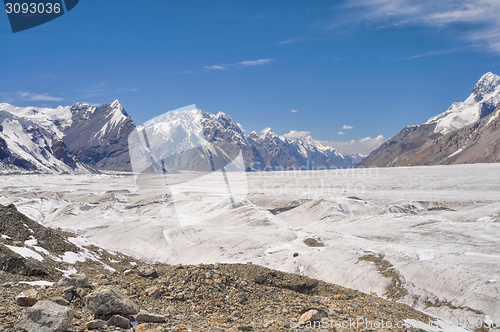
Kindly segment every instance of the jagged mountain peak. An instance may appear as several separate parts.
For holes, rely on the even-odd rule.
[[[443,135],[468,125],[490,114],[500,103],[500,76],[489,72],[482,76],[473,89],[469,97],[464,102],[456,102],[451,105],[448,110],[436,116],[429,118],[425,124],[435,124],[434,133],[444,134]]]
[[[489,71],[479,79],[468,98],[462,102],[455,102],[444,112],[429,119],[426,123],[414,126],[405,127],[396,135],[388,140],[366,158],[361,161],[360,166],[390,166],[434,164],[455,162],[462,147],[452,144],[459,142],[464,147],[470,138],[464,138],[463,133],[475,126],[484,120],[488,123],[496,123],[495,119],[498,114],[491,114],[500,106],[500,76]],[[470,154],[468,159],[462,156],[460,160],[467,162],[474,160],[488,160],[484,159],[472,158]],[[484,155],[489,154],[488,150],[484,150]],[[453,142],[444,142],[445,138]],[[471,138],[470,142],[477,142]],[[443,156],[448,159],[441,159]],[[451,154],[454,158],[449,158]]]
[[[232,119],[229,115],[221,111],[219,111],[216,115],[217,118]]]
[[[268,127],[264,129],[257,135],[262,138],[267,136],[270,137],[275,138],[273,137],[279,136],[269,127]]]
[[[479,102],[490,97],[492,93],[500,93],[500,76],[496,75],[491,72],[484,74],[475,86],[472,92],[476,101]]]
[[[103,104],[101,107],[106,110],[110,113],[116,114],[115,117],[117,118],[113,119],[116,121],[123,116],[125,117],[129,117],[128,113],[125,110],[122,104],[116,98],[116,100],[109,104]]]
[[[110,105],[110,107],[115,108],[123,108],[123,107],[119,101],[118,99],[114,100]]]

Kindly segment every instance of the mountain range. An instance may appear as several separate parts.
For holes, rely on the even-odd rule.
[[[0,171],[6,172],[19,171],[33,171],[45,173],[80,173],[104,171],[132,171],[129,150],[129,137],[135,130],[136,126],[121,104],[116,99],[114,102],[97,107],[84,103],[77,103],[73,105],[54,109],[34,107],[18,107],[5,103],[0,103]],[[290,138],[279,136],[268,127],[259,133],[253,132],[246,136],[236,122],[226,113],[211,114],[193,107],[177,111],[171,111],[149,121],[143,126],[136,127],[148,130],[150,142],[155,154],[162,158],[175,155],[177,167],[188,170],[199,170],[204,167],[196,164],[195,154],[190,155],[188,150],[205,143],[216,144],[229,144],[242,153],[246,171],[285,169],[347,168],[353,166],[355,162],[351,156],[339,153],[336,149],[326,146],[307,135],[296,138]],[[179,159],[183,150],[182,160]]]
[[[499,130],[500,96],[500,77],[490,72],[481,77],[466,100],[454,103],[444,112],[421,124],[406,127],[367,156],[344,154],[302,132],[293,132],[279,136],[270,128],[245,135],[237,122],[225,113],[211,114],[191,106],[177,111],[170,111],[147,122],[142,126],[136,126],[118,100],[98,107],[83,103],[58,108],[18,107],[5,103],[0,103],[0,172],[83,173],[105,171],[133,171],[129,148],[129,138],[139,130],[148,135],[151,149],[148,154],[163,162],[168,161],[170,169],[183,170],[206,171],[230,162],[240,153],[244,169],[248,171],[271,170],[304,170],[358,167],[406,166],[490,162],[498,162],[500,158]]]
[[[500,76],[488,72],[477,82],[470,95],[465,101],[453,103],[445,112],[429,119],[424,123],[406,127],[393,137],[389,139],[360,162],[357,166],[371,167],[433,165],[467,163],[496,162],[500,159],[500,152],[497,147],[499,145],[498,116],[500,101]]]

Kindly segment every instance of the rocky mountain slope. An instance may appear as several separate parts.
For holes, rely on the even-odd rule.
[[[472,91],[470,96],[463,102],[456,102],[445,112],[429,119],[426,123],[406,127],[393,137],[388,140],[357,165],[363,167],[376,166],[380,167],[391,166],[413,165],[432,164],[429,158],[425,157],[417,157],[420,151],[439,138],[445,135],[450,134],[460,129],[477,122],[491,114],[500,104],[500,77],[490,72],[484,75],[477,83]],[[444,160],[450,155],[445,152],[434,158],[434,164],[438,160]],[[464,141],[461,143],[457,143],[458,145],[467,143]]]
[[[500,105],[493,113],[473,123],[428,142],[421,147],[413,151],[411,155],[399,157],[396,161],[397,164],[403,166],[426,165],[442,165],[472,163],[496,163],[500,162]]]
[[[444,322],[428,316],[405,305],[385,300],[374,294],[370,295],[306,277],[272,270],[251,264],[219,264],[190,266],[147,263],[119,253],[102,249],[73,234],[45,228],[19,213],[14,206],[0,206],[0,250],[2,268],[0,274],[0,328],[5,331],[80,331],[96,329],[113,332],[118,328],[139,330],[178,331],[283,331],[298,327],[323,328],[327,330],[347,331],[355,322],[357,329],[409,331],[434,331],[450,328]]]

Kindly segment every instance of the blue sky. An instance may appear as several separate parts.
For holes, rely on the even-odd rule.
[[[310,132],[314,138],[327,141],[352,141],[359,145],[381,143],[362,138],[391,137],[406,125],[425,122],[428,118],[444,111],[455,101],[462,101],[468,96],[477,80],[489,70],[500,75],[500,0],[451,0],[433,1],[411,0],[285,1],[160,1],[116,0],[96,1],[82,0],[71,12],[53,21],[26,31],[12,34],[6,14],[0,16],[0,101],[20,106],[48,106],[69,105],[79,101],[100,104],[119,99],[136,123],[141,123],[164,112],[191,104],[211,113],[222,111],[232,116],[248,133],[270,127],[281,135],[293,130]]]

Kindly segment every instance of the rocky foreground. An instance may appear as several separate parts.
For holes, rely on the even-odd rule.
[[[366,294],[306,277],[272,270],[251,264],[223,264],[188,266],[183,265],[149,264],[128,256],[93,246],[73,234],[46,228],[18,212],[14,205],[0,207],[0,331],[85,331],[90,330],[115,331],[132,329],[137,331],[277,331],[312,328],[319,331],[368,331],[373,330],[416,331],[435,320],[408,306],[382,299],[375,294]]]

